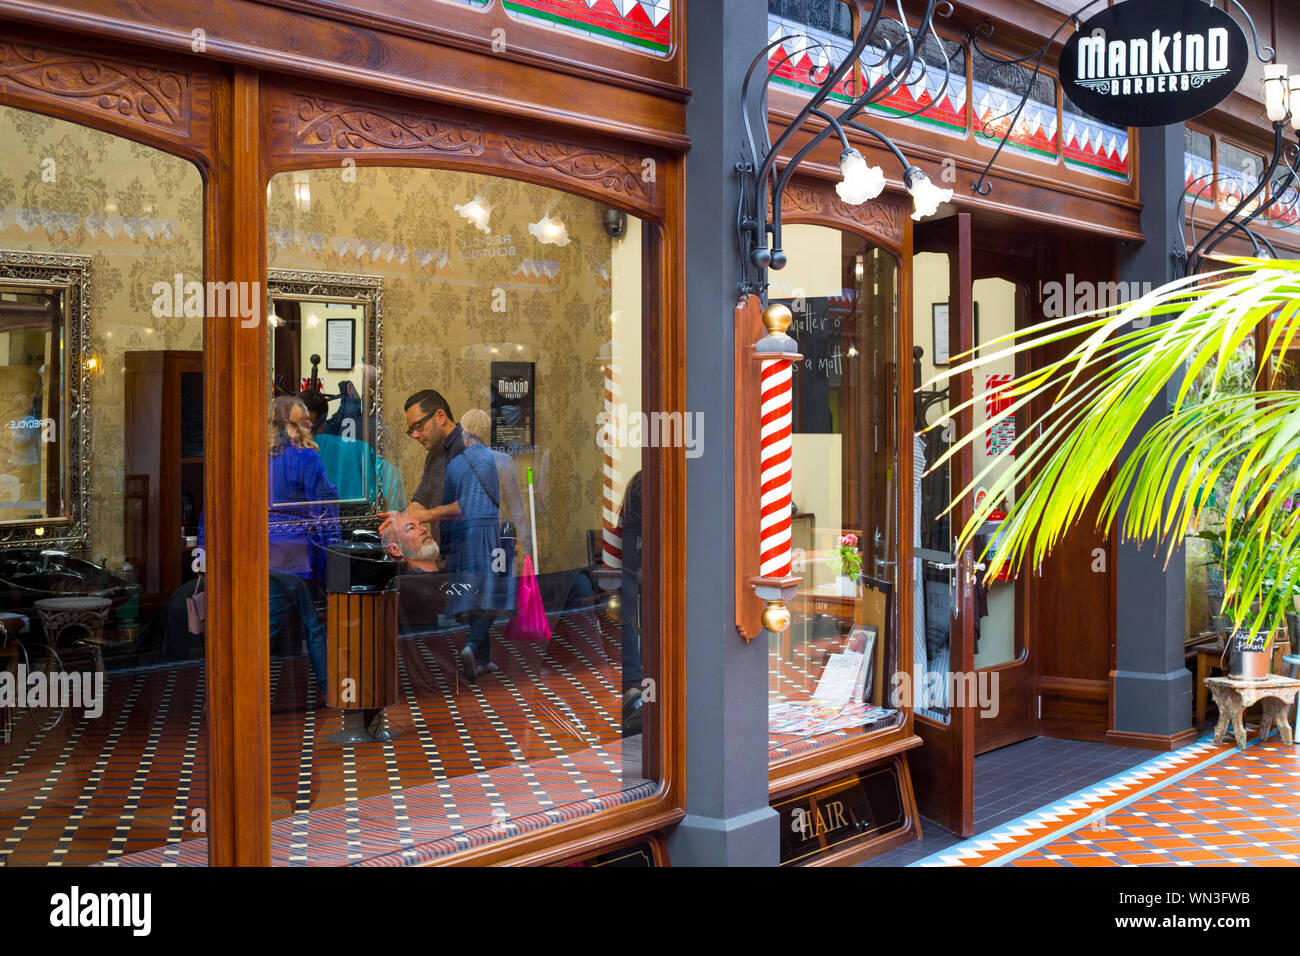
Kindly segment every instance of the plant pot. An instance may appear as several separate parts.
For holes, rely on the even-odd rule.
[[[856,583],[851,575],[837,575],[838,592],[840,596],[849,597],[857,597],[857,592]]]
[[[1271,642],[1266,634],[1254,634],[1244,631],[1237,631],[1232,634],[1227,646],[1229,661],[1227,675],[1230,679],[1245,682],[1256,682],[1266,680],[1270,676],[1271,654]]]

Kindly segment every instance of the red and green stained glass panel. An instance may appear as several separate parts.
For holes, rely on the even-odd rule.
[[[870,107],[869,111],[882,116],[898,118],[956,135],[965,135],[968,128],[967,107],[968,96],[965,47],[956,41],[936,41],[934,37],[926,37],[918,63],[913,65],[903,82]],[[896,70],[901,62],[898,54],[890,55],[892,47],[906,42],[900,26],[884,22],[860,59],[865,85],[887,82],[891,66]]]
[[[770,43],[781,42],[769,50],[768,70],[772,73],[775,86],[806,95],[811,94],[844,59],[852,48],[852,19],[849,7],[841,2],[827,3],[823,0],[769,0],[768,37]],[[832,99],[844,102],[852,101],[853,77],[850,70],[832,93]]]
[[[662,56],[670,52],[672,44],[672,7],[674,0],[500,0],[511,17],[586,36],[594,40],[615,44]]]

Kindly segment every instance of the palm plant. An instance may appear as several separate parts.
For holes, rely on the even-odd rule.
[[[990,479],[988,493],[961,532],[958,547],[964,551],[998,502],[1022,486],[1001,527],[996,553],[984,555],[988,575],[1038,564],[1091,504],[1098,504],[1098,528],[1166,550],[1166,563],[1195,526],[1206,503],[1217,499],[1225,559],[1224,610],[1237,625],[1270,632],[1281,626],[1300,577],[1300,468],[1300,391],[1262,391],[1259,378],[1245,394],[1224,386],[1235,355],[1267,323],[1265,355],[1288,349],[1300,330],[1300,261],[1224,258],[1223,270],[1174,281],[1131,302],[1041,324],[982,346],[978,357],[950,367],[934,380],[938,382],[1023,352],[1069,344],[1065,353],[997,390],[1010,403],[976,432],[959,437],[935,468],[990,428],[1040,398],[1050,402],[1040,428],[1016,436],[1014,459],[989,463],[960,494],[962,498]],[[1148,409],[1172,392],[1166,413],[1151,423]],[[978,394],[951,415],[986,399]]]

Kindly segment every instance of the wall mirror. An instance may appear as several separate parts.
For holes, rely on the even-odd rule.
[[[405,504],[398,475],[383,456],[382,409],[382,324],[383,278],[376,276],[279,270],[268,271],[269,423],[273,455],[281,428],[277,420],[293,414],[288,396],[300,398],[307,405],[312,427],[311,438],[328,484],[320,482],[314,461],[275,474],[286,474],[303,487],[271,488],[271,510],[278,523],[299,521],[311,524],[337,517],[341,528],[371,526],[379,512]]]
[[[87,472],[90,435],[89,390],[99,359],[89,352],[89,283],[90,257],[0,250],[0,547],[42,545],[71,552],[88,548],[90,476]]]

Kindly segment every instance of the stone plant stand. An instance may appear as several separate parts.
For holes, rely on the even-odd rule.
[[[1205,679],[1205,685],[1213,695],[1219,714],[1213,736],[1214,743],[1226,742],[1225,733],[1230,724],[1239,749],[1245,747],[1247,738],[1242,716],[1244,711],[1257,702],[1261,702],[1262,713],[1258,735],[1260,740],[1266,739],[1271,726],[1277,727],[1285,744],[1293,744],[1292,728],[1288,722],[1286,712],[1300,691],[1300,680],[1271,674],[1265,681],[1242,682],[1223,677],[1213,677]]]

